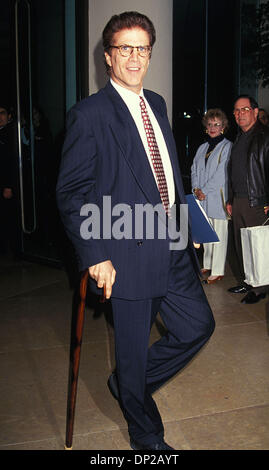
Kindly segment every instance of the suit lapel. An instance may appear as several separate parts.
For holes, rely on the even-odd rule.
[[[110,122],[110,126],[116,140],[138,184],[148,200],[154,206],[161,202],[160,196],[145,150],[135,123],[125,103],[109,81],[104,90],[108,95],[113,104],[114,112],[115,113]],[[172,166],[175,183],[181,204],[185,202],[185,196],[181,179],[176,147],[171,129],[165,110],[155,105],[147,91],[148,90],[144,90],[145,95],[158,122],[162,131],[166,143]]]
[[[135,178],[138,184],[148,200],[153,206],[161,202],[159,193],[145,150],[135,123],[127,107],[121,97],[110,83],[108,83],[104,90],[107,92],[113,103],[114,111],[115,113],[109,124],[115,139]]]

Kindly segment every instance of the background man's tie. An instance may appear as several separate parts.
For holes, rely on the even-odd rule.
[[[159,189],[161,200],[163,204],[165,210],[168,216],[170,215],[169,199],[168,194],[168,190],[165,175],[161,158],[159,150],[154,132],[147,110],[144,99],[140,95],[140,102],[141,112],[145,130],[151,158],[156,177],[158,189]]]

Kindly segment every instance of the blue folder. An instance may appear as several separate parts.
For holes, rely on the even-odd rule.
[[[202,243],[219,242],[219,239],[208,218],[205,212],[201,206],[199,200],[197,200],[193,194],[186,195],[186,200],[188,205],[188,209],[191,227],[193,241],[196,243]]]

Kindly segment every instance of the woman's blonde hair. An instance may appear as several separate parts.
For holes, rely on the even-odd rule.
[[[223,127],[223,133],[227,132],[229,125],[229,123],[226,115],[225,112],[218,108],[212,108],[214,109],[209,109],[204,116],[202,120],[202,124],[206,127],[209,120],[217,118],[220,120],[221,120]]]

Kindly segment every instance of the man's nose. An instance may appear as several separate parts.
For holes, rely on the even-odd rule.
[[[131,58],[137,59],[139,55],[138,52],[137,48],[134,47],[130,55],[130,59]]]

